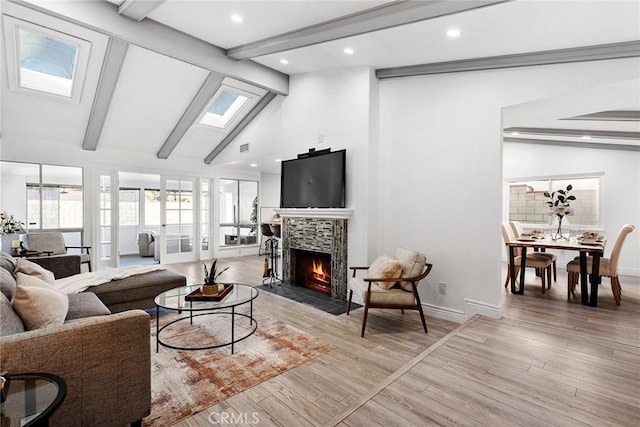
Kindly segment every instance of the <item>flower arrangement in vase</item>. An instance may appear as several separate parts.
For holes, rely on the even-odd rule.
[[[224,285],[220,285],[216,283],[219,276],[229,269],[229,267],[225,268],[219,272],[217,270],[217,259],[213,259],[210,270],[203,261],[204,271],[204,283],[201,287],[201,292],[206,295],[210,295],[219,293],[224,289]]]
[[[549,215],[553,216],[555,215],[558,219],[558,227],[556,233],[552,233],[552,239],[563,239],[567,240],[569,239],[562,234],[562,226],[563,218],[574,214],[574,212],[570,205],[571,201],[576,200],[575,196],[569,194],[573,188],[570,183],[565,189],[560,189],[551,193],[545,191],[544,196],[548,198],[547,204],[549,208]]]
[[[24,223],[18,220],[14,219],[14,216],[5,211],[0,212],[0,234],[4,235],[13,234],[23,234],[27,232],[24,227],[25,225]]]

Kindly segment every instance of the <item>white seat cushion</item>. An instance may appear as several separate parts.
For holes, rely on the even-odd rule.
[[[415,299],[413,293],[399,288],[383,289],[375,283],[371,283],[371,303],[379,303],[403,305],[408,305],[415,304]],[[361,297],[362,301],[365,302],[368,291],[368,283],[363,280],[365,279],[354,277],[356,278],[351,278],[348,284],[348,288]]]

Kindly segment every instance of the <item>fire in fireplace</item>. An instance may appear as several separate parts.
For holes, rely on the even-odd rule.
[[[293,281],[296,285],[303,286],[322,293],[331,294],[331,256],[328,254],[299,250],[295,250],[295,276]]]

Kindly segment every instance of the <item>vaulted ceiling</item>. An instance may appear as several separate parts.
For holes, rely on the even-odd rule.
[[[465,67],[494,66],[513,61],[520,64],[561,62],[572,57],[577,60],[640,56],[640,2],[636,0],[612,1],[329,1],[202,1],[176,0],[120,0],[78,1],[6,0],[2,2],[3,25],[2,110],[2,136],[45,141],[66,141],[96,152],[105,148],[134,150],[163,158],[181,156],[216,165],[216,156],[274,97],[287,95],[289,75],[338,68],[364,66],[376,69],[380,78],[456,70]],[[17,65],[12,46],[11,21],[33,24],[92,43],[81,91],[76,101],[18,88],[5,70]],[[200,125],[200,121],[222,88],[249,99],[223,128]],[[568,110],[542,120],[512,124],[520,128],[555,128]],[[607,110],[640,111],[640,101],[628,98],[607,102]],[[577,130],[601,128],[598,121],[567,120],[561,127]],[[638,146],[638,118],[623,125],[628,144]],[[588,110],[572,108],[572,116],[604,111],[595,106]],[[459,29],[458,37],[447,37],[449,29]],[[245,164],[253,162],[250,154],[245,157]],[[33,117],[38,117],[38,126],[33,126]]]

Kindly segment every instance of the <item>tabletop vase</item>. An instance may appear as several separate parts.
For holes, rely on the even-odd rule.
[[[569,240],[569,238],[568,238],[563,235],[562,228],[562,224],[564,216],[560,215],[556,215],[558,216],[558,227],[556,233],[553,234],[552,237],[555,240]]]

